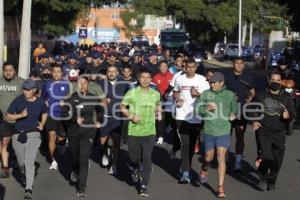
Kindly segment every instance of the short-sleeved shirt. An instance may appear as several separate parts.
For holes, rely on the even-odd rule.
[[[179,92],[179,98],[183,100],[184,102],[182,107],[178,108],[176,108],[176,120],[182,120],[186,121],[190,123],[201,123],[202,121],[199,117],[195,116],[194,111],[194,107],[195,105],[196,97],[192,97],[190,92],[192,88],[195,88],[199,93],[203,93],[206,90],[210,88],[209,84],[204,76],[197,74],[192,78],[189,78],[184,74],[180,76],[175,80],[174,88],[174,92],[175,91]]]
[[[7,113],[12,114],[19,114],[25,109],[27,109],[28,115],[27,117],[16,120],[15,127],[16,130],[21,131],[31,131],[35,130],[38,125],[38,123],[42,114],[47,113],[47,107],[43,99],[38,97],[35,101],[31,102],[27,100],[26,99],[24,95],[21,95],[15,99],[8,108]]]
[[[42,96],[46,101],[47,99],[49,107],[48,112],[49,116],[50,116],[53,118],[60,118],[62,113],[62,109],[60,105],[59,104],[60,100],[61,100],[67,97],[69,92],[69,84],[67,81],[63,80],[58,81],[50,80],[49,80],[44,87],[42,92]]]
[[[129,107],[130,113],[140,116],[141,120],[139,123],[134,123],[130,121],[129,123],[128,130],[128,135],[131,136],[136,136],[141,137],[145,136],[154,135],[156,134],[155,123],[155,110],[157,105],[160,105],[160,93],[155,90],[151,88],[149,88],[148,92],[145,92],[139,87],[132,89],[126,93],[123,99],[122,104],[130,106]]]
[[[253,78],[250,74],[246,73],[244,73],[240,75],[235,75],[231,70],[230,72],[225,74],[225,83],[227,87],[227,89],[231,90],[237,97],[237,101],[240,103],[244,104],[245,102],[246,96],[247,98],[250,94],[250,90],[254,88],[255,88],[255,86]]]
[[[17,97],[22,94],[22,84],[24,80],[22,78],[16,77],[13,80],[9,81],[6,80],[2,77],[0,77],[0,111],[4,114],[5,114],[9,106],[13,100]]]

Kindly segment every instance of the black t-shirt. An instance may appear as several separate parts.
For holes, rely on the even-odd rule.
[[[249,73],[244,73],[240,75],[235,75],[233,71],[231,71],[225,74],[225,83],[228,89],[230,90],[237,95],[237,101],[243,104],[244,102],[245,104],[245,99],[251,94],[250,91],[252,89],[255,87],[254,81],[252,75],[248,74]]]
[[[150,71],[152,77],[154,77],[157,73],[161,72],[159,70],[159,63],[154,64],[150,63],[147,63],[143,66],[146,68]]]
[[[87,65],[85,72],[85,73],[90,74],[106,74],[107,68],[103,65],[95,66],[91,65]]]
[[[47,107],[43,99],[38,97],[35,101],[31,102],[27,100],[26,99],[24,95],[21,95],[15,99],[11,104],[8,109],[7,113],[12,114],[19,114],[25,109],[27,109],[28,115],[27,117],[16,120],[15,127],[16,130],[21,131],[32,131],[36,130],[39,121],[42,114],[47,113]]]

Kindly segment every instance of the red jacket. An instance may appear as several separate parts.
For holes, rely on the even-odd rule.
[[[171,80],[172,80],[173,74],[168,71],[165,74],[159,73],[154,76],[152,82],[156,84],[159,91],[162,96],[164,96],[165,92],[168,88]]]

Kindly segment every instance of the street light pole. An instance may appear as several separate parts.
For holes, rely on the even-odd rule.
[[[241,53],[242,48],[241,46],[242,30],[242,0],[239,0],[239,28],[238,43],[239,48],[238,53],[238,54],[240,58],[242,51]]]

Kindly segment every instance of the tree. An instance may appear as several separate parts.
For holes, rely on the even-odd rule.
[[[88,10],[91,6],[98,7],[107,4],[111,4],[117,2],[125,3],[127,1],[125,0],[79,0],[32,0],[32,8],[31,27],[33,32],[38,33],[45,33],[52,34],[56,36],[63,35],[70,33],[74,31],[76,21],[82,12]],[[16,15],[20,15],[22,8],[23,0],[5,0],[5,8],[7,14]]]
[[[136,10],[145,14],[155,14],[160,16],[173,15],[177,21],[185,24],[186,28],[189,32],[192,39],[199,40],[203,42],[218,39],[226,35],[235,37],[238,24],[238,7],[239,5],[237,0],[191,0],[187,1],[183,0],[132,0],[131,3]],[[262,17],[267,14],[279,16],[283,18],[286,16],[286,7],[282,6],[275,2],[268,0],[243,0],[243,19],[244,23],[254,23],[254,28],[260,31],[266,27],[266,29],[278,29],[278,21]]]
[[[120,16],[123,22],[124,26],[122,27],[116,27],[124,31],[125,33],[126,38],[130,38],[134,35],[139,35],[143,34],[143,29],[145,20],[145,16],[142,14],[140,14],[133,10],[127,9],[123,11],[121,11]]]

